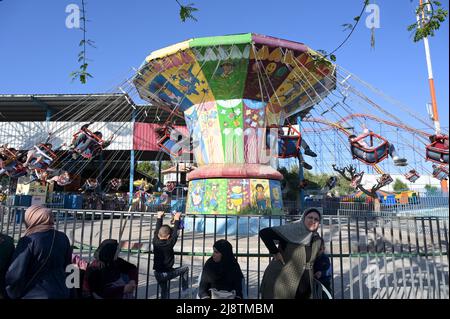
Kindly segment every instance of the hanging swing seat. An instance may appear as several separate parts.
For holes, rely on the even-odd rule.
[[[332,176],[327,180],[326,185],[329,189],[329,190],[333,189],[336,185],[337,181],[337,177],[336,176]]]
[[[83,142],[88,138],[92,139],[95,142],[90,145],[83,152],[79,152],[75,147],[74,152],[75,152],[79,154],[84,158],[86,159],[90,159],[94,157],[98,154],[111,143],[111,139],[107,141],[106,141],[99,137],[91,131],[86,128],[79,131],[75,134],[74,133],[72,143],[73,145],[80,134],[85,134],[86,138]]]
[[[277,129],[278,137],[278,153],[277,158],[287,158],[298,157],[302,140],[301,133],[290,124],[287,126],[288,130],[286,134],[284,134],[283,127],[279,126],[268,126],[266,130],[266,145],[270,148],[270,134],[272,129]]]
[[[38,181],[39,182],[44,186],[46,185],[46,181],[48,176],[45,169],[35,168],[34,167],[34,171],[31,175],[31,179],[30,182]]]
[[[386,186],[393,182],[393,178],[388,174],[382,174],[382,176],[377,181],[379,185],[379,188]]]
[[[55,159],[56,159],[57,155],[53,152],[53,150],[46,145],[41,143],[39,144],[34,146],[34,147],[38,153],[39,154],[52,161]]]
[[[7,148],[1,148],[1,154],[7,159],[15,159],[17,156],[14,152]]]
[[[361,185],[361,181],[363,177],[364,173],[365,172],[360,172],[356,174],[355,174],[351,180],[351,187],[356,188]]]
[[[87,137],[92,139],[100,145],[103,145],[105,141],[99,137],[90,130],[87,128],[80,130],[76,133],[73,136],[73,141],[81,134],[85,134]]]
[[[15,152],[8,148],[4,147],[0,147],[0,153],[4,158],[4,159],[1,164],[2,169],[3,168],[8,168],[7,170],[13,171],[11,177],[15,178],[17,176],[19,177],[24,175],[24,170],[26,175],[26,170],[19,159],[20,155],[18,151]]]
[[[72,143],[73,145],[80,134],[84,134],[86,135],[86,139],[89,138],[93,140],[95,144],[89,146],[85,151],[81,152],[82,153],[75,151],[78,149],[74,148],[75,152],[79,153],[83,158],[90,159],[94,156],[100,152],[110,144],[109,140],[108,142],[102,139],[95,134],[91,131],[86,128],[79,131],[75,134],[74,133]]]
[[[379,135],[373,132],[369,132],[361,135],[358,138],[352,139],[350,147],[353,158],[358,160],[368,165],[373,165],[377,164],[388,157],[389,153],[389,143],[386,139]],[[362,146],[359,142],[367,138],[369,138],[370,143],[369,148]],[[376,139],[382,142],[378,146],[374,146],[374,140]]]
[[[416,170],[412,169],[414,170],[411,170],[407,173],[404,175],[407,180],[413,183],[414,183],[418,180],[420,176],[416,171]]]
[[[86,136],[86,138],[90,138],[91,139],[97,144],[101,147],[105,144],[106,144],[105,140],[102,139],[95,134],[90,130],[86,128],[81,130],[80,130],[73,135],[72,143],[73,145],[80,134],[85,134]]]
[[[0,149],[0,153],[4,159],[3,162],[3,166],[5,167],[9,165],[13,162],[17,161],[18,157],[18,152],[14,152],[10,149],[5,147],[1,147]]]
[[[183,150],[182,143],[179,142],[186,138],[188,138],[183,133],[169,125],[162,128],[157,130],[157,134],[161,136],[157,142],[158,147],[160,147],[162,151],[169,155],[169,156],[177,158],[183,154]]]
[[[444,135],[438,135],[434,138],[434,142],[426,146],[426,160],[441,164],[447,164],[448,166],[449,160],[448,136]]]
[[[439,166],[435,166],[432,174],[434,178],[435,178],[441,181],[445,180],[448,178],[448,174],[449,174],[448,170],[445,166],[441,165]]]
[[[30,162],[30,163],[29,167],[33,169],[37,169],[40,171],[45,171],[56,158],[57,156],[47,145],[40,143],[42,144],[35,145],[34,147],[36,151],[35,159],[34,157]],[[36,162],[38,157],[42,157],[42,160],[40,162]]]
[[[110,181],[111,189],[114,190],[118,190],[122,185],[122,183],[120,179],[114,178]]]
[[[11,173],[10,177],[13,178],[18,178],[27,175],[27,169],[20,164],[17,164],[14,169]]]

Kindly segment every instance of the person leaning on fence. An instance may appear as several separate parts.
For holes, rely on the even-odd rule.
[[[7,295],[5,289],[5,278],[6,272],[11,262],[14,251],[15,250],[14,241],[12,237],[5,235],[0,233],[0,299],[6,299]]]
[[[243,275],[240,267],[233,253],[232,245],[226,240],[222,239],[215,242],[213,246],[213,254],[205,263],[201,276],[198,295],[202,299],[226,299],[230,299],[243,298]]]
[[[27,227],[24,236],[20,238],[13,256],[13,260],[6,274],[6,290],[9,297],[13,299],[65,299],[70,297],[70,293],[69,289],[66,285],[66,268],[71,262],[72,249],[68,238],[64,233],[54,229],[54,222],[51,210],[42,206],[34,205],[28,208],[25,213],[25,223]]]
[[[259,235],[271,254],[275,257],[269,264],[264,273],[261,285],[262,299],[309,299],[316,295],[316,285],[313,284],[313,265],[320,251],[321,239],[317,231],[320,225],[321,215],[317,209],[312,208],[305,211],[300,220],[292,223],[262,229],[259,233]],[[275,245],[275,241],[279,241],[279,248]]]
[[[84,275],[83,288],[83,296],[88,298],[101,299],[132,299],[138,283],[138,270],[136,266],[126,261],[118,256],[119,250],[119,245],[116,239],[107,239],[102,241],[94,254],[94,260],[88,266]]]
[[[157,213],[157,218],[153,241],[154,259],[154,264],[153,268],[155,277],[161,290],[161,299],[168,299],[170,295],[168,287],[168,282],[172,279],[180,276],[182,284],[183,297],[187,297],[188,291],[188,274],[189,268],[184,266],[173,268],[175,259],[174,248],[178,238],[178,231],[180,227],[180,221],[181,213],[177,212],[174,216],[174,224],[173,229],[168,225],[162,225],[164,214],[163,210]]]

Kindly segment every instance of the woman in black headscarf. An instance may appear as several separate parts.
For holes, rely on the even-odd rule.
[[[271,254],[273,254],[274,258],[265,270],[261,285],[262,299],[308,299],[317,295],[316,286],[313,280],[313,268],[314,262],[320,251],[321,242],[320,237],[317,231],[319,227],[321,219],[321,215],[318,210],[313,208],[304,212],[303,216],[299,221],[274,227],[265,228],[260,231],[259,235]],[[278,240],[278,247],[274,244]]]
[[[117,257],[119,250],[117,241],[112,239],[107,239],[102,242],[94,254],[94,259],[86,269],[86,273],[84,277],[83,288],[85,295],[100,299],[117,299],[130,298],[135,290],[138,280],[138,271],[136,266],[126,261],[121,258]]]
[[[213,255],[207,261],[204,266],[199,286],[199,296],[201,299],[212,298],[211,290],[219,290],[231,292],[234,290],[236,298],[243,298],[242,288],[243,276],[241,269],[233,253],[232,245],[226,240],[222,239],[215,242],[213,246]]]

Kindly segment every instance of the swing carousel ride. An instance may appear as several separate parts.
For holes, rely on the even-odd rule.
[[[108,102],[104,112],[97,112],[98,101],[79,101],[87,106],[75,114],[76,106],[52,116],[52,121],[88,122],[72,133],[73,137],[63,143],[68,127],[54,124],[47,138],[43,137],[23,152],[4,144],[0,149],[0,172],[14,179],[25,175],[43,184],[56,183],[61,186],[70,185],[74,176],[81,174],[91,162],[105,155],[104,149],[119,149],[115,146],[117,135],[132,134],[134,121],[154,125],[154,132],[143,137],[157,146],[159,150],[153,160],[168,158],[178,162],[194,161],[197,167],[188,174],[188,194],[186,200],[186,213],[219,214],[237,214],[249,207],[259,210],[283,209],[283,177],[277,168],[294,164],[331,176],[327,191],[335,186],[339,176],[349,180],[354,188],[374,197],[375,191],[393,181],[391,174],[400,174],[413,184],[424,174],[445,182],[448,177],[448,129],[434,130],[432,121],[422,117],[342,67],[327,60],[319,53],[301,43],[255,34],[234,35],[191,39],[153,52],[145,59],[144,63],[112,92],[123,92]],[[144,149],[125,153],[113,152],[87,178],[98,190],[97,175],[108,183],[107,189],[117,191],[124,183],[126,171],[133,171],[134,161],[144,160]],[[366,172],[380,175],[375,185],[361,185],[362,175]],[[144,107],[137,107],[133,99],[143,99],[151,104]],[[89,185],[83,185],[82,189],[89,191]],[[130,172],[130,192],[133,184]]]
[[[189,192],[186,212],[191,213],[238,213],[246,206],[262,209],[282,207],[281,186],[282,175],[276,170],[278,159],[297,158],[302,167],[311,168],[303,159],[301,148],[305,149],[305,154],[315,156],[309,145],[305,147],[299,130],[290,123],[297,116],[297,123],[304,121],[319,139],[323,132],[330,128],[341,133],[339,142],[347,146],[352,157],[382,175],[372,191],[392,183],[392,179],[379,164],[392,156],[396,168],[402,167],[404,176],[412,182],[419,178],[417,171],[406,158],[400,158],[390,139],[374,132],[379,127],[375,125],[358,135],[359,126],[367,126],[369,120],[392,126],[412,134],[425,145],[426,160],[435,162],[433,177],[444,179],[448,174],[448,133],[431,134],[409,127],[397,116],[383,108],[373,99],[358,89],[358,85],[368,86],[365,82],[329,61],[304,44],[255,34],[241,34],[228,36],[191,39],[151,53],[145,60],[133,80],[141,98],[170,113],[167,125],[163,129],[159,143],[163,150],[175,159],[192,150],[198,168],[189,174]],[[189,136],[175,132],[170,120],[177,117],[184,118],[189,131]],[[334,171],[351,180],[359,188],[361,173],[347,175],[345,170],[334,167]],[[318,147],[315,142],[315,150],[320,154],[333,152],[329,147],[335,143],[321,141]],[[407,141],[400,146],[412,146],[409,152],[423,154],[424,150],[410,144],[407,135],[398,135]],[[368,114],[380,113],[386,121],[370,115],[356,116],[363,109],[369,109]],[[430,124],[409,111],[410,115],[430,128]]]

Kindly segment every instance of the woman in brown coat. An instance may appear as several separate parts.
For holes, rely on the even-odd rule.
[[[262,299],[310,299],[315,293],[315,286],[313,282],[313,268],[314,262],[319,253],[321,242],[320,237],[317,231],[319,227],[321,219],[321,213],[316,209],[310,209],[305,211],[301,219],[295,222],[279,226],[266,228],[262,229],[259,234],[262,240],[274,258],[265,270],[261,285]],[[279,243],[277,248],[275,241]]]

